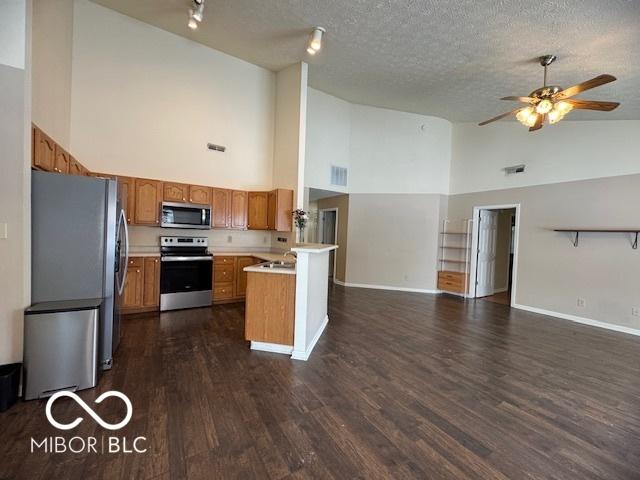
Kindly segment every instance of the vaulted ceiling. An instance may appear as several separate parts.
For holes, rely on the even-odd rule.
[[[569,119],[640,119],[640,1],[636,0],[342,0],[206,0],[204,21],[196,32],[187,28],[188,0],[93,0],[98,3],[150,24],[275,71],[301,59],[310,63],[309,82],[312,87],[352,102],[442,117],[454,121],[480,121],[516,107],[513,103],[497,100],[505,95],[526,95],[542,84],[542,70],[534,58],[545,53],[558,54],[559,60],[550,68],[549,83],[566,87],[608,72],[618,78],[616,82],[582,94],[579,98],[619,101],[622,105],[612,113],[573,111]],[[325,27],[327,32],[322,52],[313,58],[304,52],[311,28],[317,25]]]

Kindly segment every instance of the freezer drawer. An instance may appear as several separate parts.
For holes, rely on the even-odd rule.
[[[96,386],[99,378],[99,351],[100,311],[101,299],[54,302],[46,302],[33,305],[25,311],[24,336],[25,340],[24,351],[24,399],[28,400],[47,397],[61,390],[81,390]]]

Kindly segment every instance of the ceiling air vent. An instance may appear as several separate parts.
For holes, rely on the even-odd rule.
[[[333,165],[331,167],[331,185],[340,186],[347,186],[347,168]]]
[[[522,164],[520,165],[512,166],[504,168],[502,169],[505,173],[505,175],[511,175],[525,172],[525,166],[526,165]]]

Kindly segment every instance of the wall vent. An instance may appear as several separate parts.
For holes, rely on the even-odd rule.
[[[347,168],[333,165],[331,167],[331,185],[347,187]]]
[[[505,175],[511,175],[525,172],[525,167],[527,167],[523,164],[519,165],[513,166],[502,168],[505,173]]]

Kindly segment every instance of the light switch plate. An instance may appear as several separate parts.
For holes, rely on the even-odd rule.
[[[8,237],[8,224],[6,223],[0,223],[0,239],[7,239]]]

